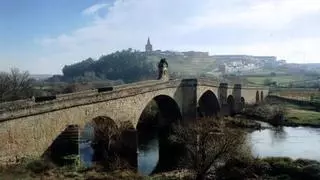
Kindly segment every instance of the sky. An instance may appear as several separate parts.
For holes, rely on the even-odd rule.
[[[131,48],[143,51],[149,36],[154,49],[181,51],[190,50],[208,51],[210,55],[221,54],[238,54],[275,56],[279,59],[284,59],[292,63],[320,63],[320,0],[314,0],[209,0],[80,0],[0,0],[0,71],[7,71],[11,68],[16,67],[34,74],[60,74],[64,65],[74,63],[91,57],[96,59],[103,55],[119,50]]]

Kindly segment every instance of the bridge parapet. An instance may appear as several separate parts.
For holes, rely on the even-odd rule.
[[[96,103],[110,100],[122,98],[148,92],[169,88],[176,88],[182,84],[183,80],[173,80],[165,82],[161,81],[157,81],[160,83],[150,83],[142,85],[124,88],[116,88],[112,91],[103,92],[99,93],[92,93],[85,96],[67,96],[49,101],[45,101],[37,103],[29,100],[27,104],[22,104],[19,106],[11,106],[1,107],[0,116],[0,121],[4,121],[16,118],[27,116],[34,115],[67,108]],[[15,101],[10,103],[16,103]]]
[[[114,99],[126,97],[148,92],[167,88],[190,87],[202,86],[217,87],[219,88],[219,102],[222,104],[227,104],[227,99],[228,89],[234,88],[237,89],[239,88],[244,89],[257,89],[257,87],[243,87],[239,84],[233,87],[229,87],[227,83],[221,83],[218,85],[216,81],[213,81],[209,79],[174,79],[176,80],[164,81],[154,80],[135,83],[117,86],[113,87],[112,91],[98,92],[97,89],[73,93],[57,95],[56,98],[49,101],[35,102],[33,98],[28,99],[10,102],[0,103],[0,121],[3,121],[20,117],[28,116],[30,115],[48,112],[57,110],[67,108],[106,101]],[[260,87],[260,89],[265,89],[265,87]]]
[[[26,108],[33,106],[37,104],[43,104],[50,103],[49,101],[39,102],[35,102],[35,98],[27,98],[29,99],[24,99],[15,101],[11,101],[0,103],[0,112],[9,111],[17,109]],[[77,98],[82,98],[99,94],[98,89],[90,89],[92,90],[88,90],[71,93],[61,94],[56,95],[56,98],[53,100],[54,102],[64,100],[71,100]],[[148,85],[163,84],[164,82],[163,81],[153,80],[148,80],[150,81],[145,81],[134,83],[127,84],[115,86],[113,86],[114,91],[115,90],[126,89],[142,87]]]

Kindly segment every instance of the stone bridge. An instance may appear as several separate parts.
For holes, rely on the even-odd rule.
[[[142,113],[150,101],[155,100],[160,110],[165,112],[175,107],[177,108],[182,121],[186,121],[193,120],[200,116],[227,115],[239,112],[245,103],[251,104],[261,102],[268,94],[268,88],[260,87],[245,87],[238,84],[231,86],[206,79],[179,79],[171,80],[161,78],[154,80],[135,83],[68,94],[58,95],[51,99],[46,99],[42,100],[32,99],[4,103],[0,104],[0,160],[3,162],[11,161],[17,158],[29,156],[40,156],[44,154],[56,139],[65,129],[71,125],[75,125],[81,130],[88,122],[97,117],[107,117],[111,119],[119,126],[122,122],[130,122],[133,128],[136,128]]]

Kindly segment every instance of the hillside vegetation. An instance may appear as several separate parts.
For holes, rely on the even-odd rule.
[[[92,57],[80,62],[70,65],[66,65],[62,70],[64,76],[56,76],[49,79],[52,81],[65,81],[70,82],[106,80],[122,80],[126,83],[149,79],[154,79],[156,76],[156,68],[155,64],[147,61],[147,57],[144,52],[133,51],[131,49],[120,51],[101,57],[97,60],[93,60]]]

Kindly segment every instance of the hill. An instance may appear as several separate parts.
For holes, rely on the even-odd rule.
[[[91,58],[82,61],[71,65],[67,65],[62,69],[63,75],[59,76],[57,75],[49,79],[49,81],[54,81],[77,82],[89,81],[112,80],[122,80],[127,83],[149,79],[155,79],[157,70],[155,64],[147,61],[147,57],[144,52],[133,51],[129,48],[128,50],[118,51],[114,53],[100,57],[98,60],[94,60]]]

